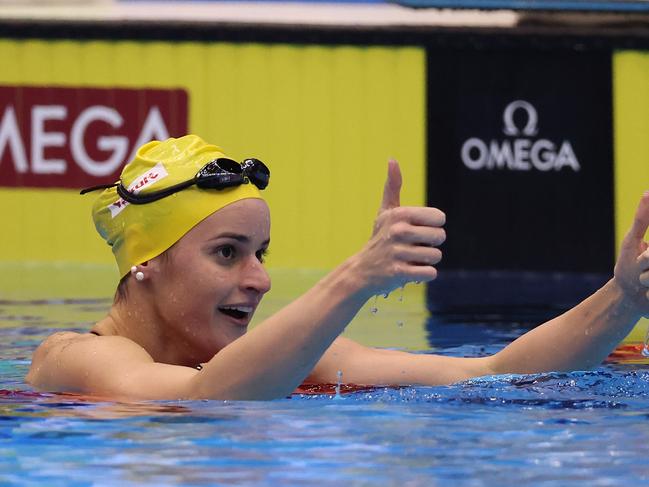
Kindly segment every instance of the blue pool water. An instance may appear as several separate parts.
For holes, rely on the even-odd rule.
[[[67,302],[0,302],[0,485],[109,485],[297,485],[499,486],[503,485],[594,486],[644,485],[649,479],[649,367],[641,360],[621,360],[588,372],[483,378],[445,387],[376,388],[336,397],[330,394],[300,395],[269,402],[177,401],[121,403],[93,400],[72,395],[32,394],[23,381],[33,348],[49,333],[60,328],[86,330],[88,318],[106,308],[108,301],[75,300]],[[523,326],[501,324],[497,326],[475,323],[436,325],[429,332],[438,338],[435,352],[458,356],[476,356],[494,352],[523,331]],[[382,327],[380,312],[374,319]],[[449,326],[447,334],[438,327]]]

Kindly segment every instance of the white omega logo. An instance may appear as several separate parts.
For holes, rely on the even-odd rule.
[[[526,100],[516,100],[509,103],[503,111],[503,133],[507,138],[503,140],[494,139],[487,141],[477,137],[471,137],[464,142],[461,149],[461,159],[466,168],[473,171],[484,170],[502,170],[525,171],[536,170],[544,172],[553,170],[558,172],[565,167],[571,168],[575,172],[579,172],[581,168],[572,146],[569,140],[564,140],[560,143],[556,143],[550,140],[542,138],[534,138],[538,132],[538,113],[534,106]],[[514,121],[514,115],[518,110],[523,110],[528,118],[525,124],[522,128],[517,127]]]
[[[523,129],[522,134],[530,137],[536,135],[538,131],[537,130],[538,117],[537,112],[533,105],[526,101],[522,100],[517,100],[510,103],[504,110],[503,117],[504,126],[503,131],[507,136],[517,136],[521,134],[520,130],[516,126],[513,119],[515,112],[519,109],[524,110],[527,114],[527,123]]]

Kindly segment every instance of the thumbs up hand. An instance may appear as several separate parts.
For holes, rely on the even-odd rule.
[[[362,250],[356,256],[356,269],[364,279],[369,295],[389,292],[411,281],[431,281],[437,277],[437,271],[434,266],[440,262],[442,253],[438,246],[442,244],[446,237],[443,227],[446,215],[438,209],[425,207],[410,207],[400,206],[400,193],[402,182],[401,174],[398,163],[393,160],[388,163],[388,173],[384,189],[382,202],[374,225],[372,237]]]
[[[649,191],[643,195],[638,206],[632,227],[623,240],[619,255],[614,272],[614,279],[628,298],[639,307],[640,314],[649,318],[649,245],[644,240],[644,236],[649,226]]]

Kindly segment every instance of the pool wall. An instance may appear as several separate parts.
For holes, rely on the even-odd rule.
[[[649,184],[649,24],[643,15],[611,17],[500,12],[467,14],[451,11],[396,15],[390,6],[367,6],[365,18],[326,17],[297,20],[271,8],[267,20],[221,17],[217,8],[203,3],[203,15],[188,14],[199,6],[177,6],[178,18],[162,15],[170,3],[165,3],[157,20],[152,6],[122,6],[120,11],[102,7],[91,15],[6,11],[0,20],[0,57],[6,67],[0,73],[0,203],[4,209],[0,259],[5,262],[69,262],[110,267],[112,259],[103,242],[95,235],[89,216],[93,196],[79,197],[77,188],[115,180],[135,145],[151,138],[194,132],[220,145],[235,158],[254,156],[270,163],[274,178],[267,194],[273,214],[273,244],[268,266],[277,269],[328,269],[360,247],[368,236],[380,197],[387,158],[398,158],[404,173],[403,204],[436,204],[449,214],[449,235],[439,281],[428,289],[428,309],[439,312],[474,306],[570,306],[609,276],[620,240],[630,223],[637,200]],[[128,16],[137,9],[149,8],[149,17]],[[387,11],[385,22],[367,21],[383,10]],[[14,285],[4,278],[0,290]]]

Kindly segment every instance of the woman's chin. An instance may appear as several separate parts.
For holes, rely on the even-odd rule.
[[[242,336],[245,335],[248,327],[234,326],[221,323],[220,325],[216,325],[216,331],[213,336],[209,338],[205,337],[197,345],[200,349],[204,349],[208,348],[215,351],[212,356]]]

